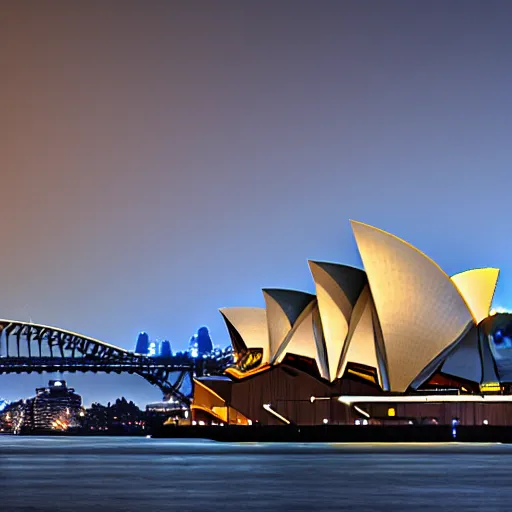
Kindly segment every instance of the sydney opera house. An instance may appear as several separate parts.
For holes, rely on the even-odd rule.
[[[191,419],[201,424],[279,425],[366,424],[382,425],[423,424],[512,425],[512,314],[491,314],[491,306],[499,272],[496,268],[473,269],[449,277],[434,261],[406,242],[377,228],[353,220],[352,227],[364,270],[335,263],[308,262],[317,294],[281,289],[263,289],[266,308],[221,308],[237,361],[220,377],[196,378]]]

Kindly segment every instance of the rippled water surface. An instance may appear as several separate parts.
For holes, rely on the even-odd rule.
[[[45,511],[144,511],[177,510],[188,511],[211,510],[230,511],[251,510],[256,511],[349,510],[359,511],[382,510],[512,510],[512,489],[510,473],[512,462],[512,446],[443,444],[418,445],[274,444],[224,444],[206,441],[160,440],[141,438],[51,438],[0,436],[0,510],[5,512],[38,510]]]

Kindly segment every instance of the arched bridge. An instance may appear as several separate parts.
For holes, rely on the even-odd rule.
[[[192,374],[194,369],[193,360],[185,356],[174,356],[167,358],[154,358],[140,355],[95,339],[62,329],[38,324],[8,320],[0,320],[0,373],[87,372],[127,373],[139,375],[150,383],[159,387],[166,397],[171,395],[186,403],[189,403],[193,385]]]

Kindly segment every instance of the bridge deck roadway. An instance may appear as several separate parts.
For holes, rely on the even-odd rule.
[[[33,370],[44,369],[51,367],[73,368],[77,369],[82,368],[86,369],[95,368],[118,370],[122,371],[153,370],[161,370],[170,372],[192,370],[194,365],[190,364],[154,361],[145,360],[141,361],[134,360],[128,361],[117,361],[87,358],[85,357],[72,358],[68,357],[62,358],[48,357],[34,358],[0,357],[0,373],[17,368],[25,370],[32,368]]]

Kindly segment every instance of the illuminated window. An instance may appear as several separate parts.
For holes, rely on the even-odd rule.
[[[499,382],[488,382],[486,383],[482,383],[480,386],[480,390],[483,392],[500,392],[501,390],[501,386]]]
[[[392,408],[388,408],[388,416],[390,417],[394,417],[396,416],[396,412],[395,408],[391,407]]]

